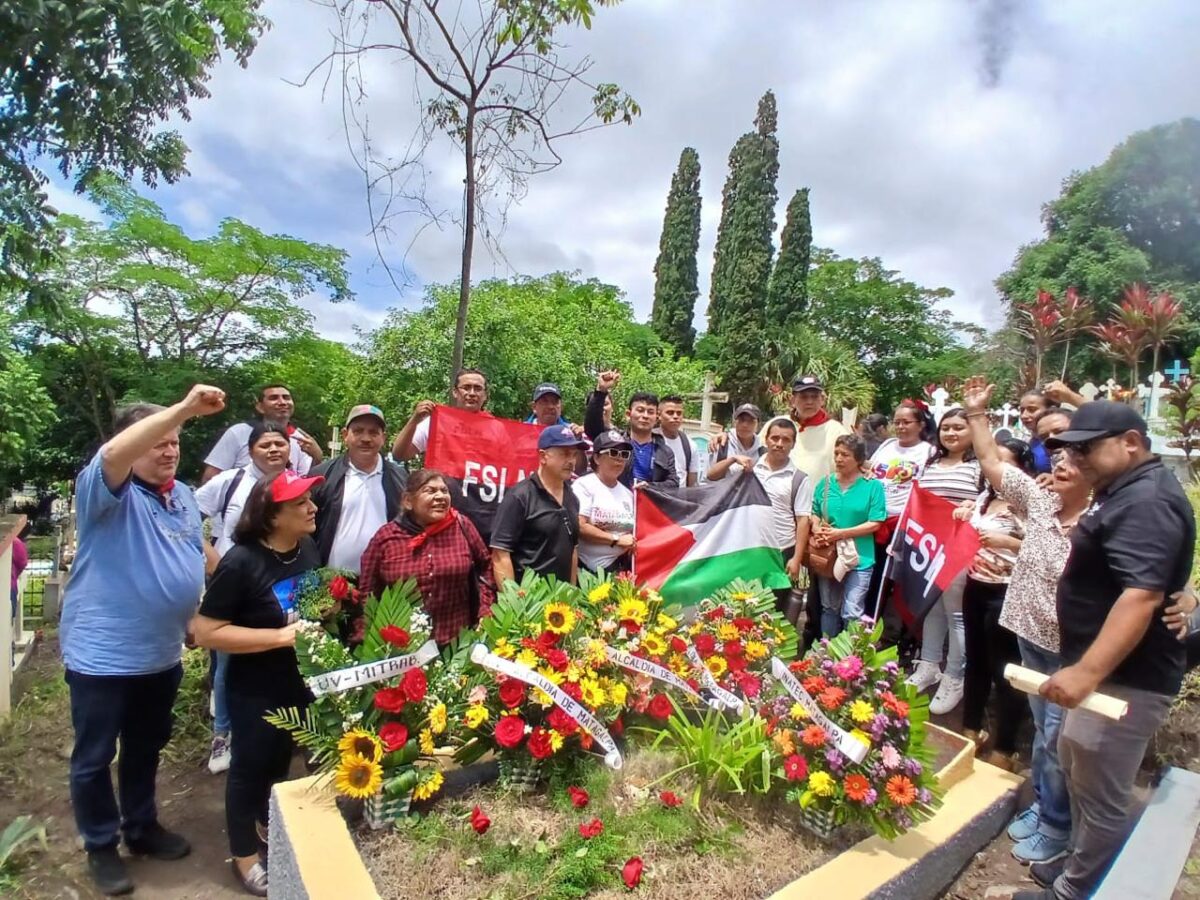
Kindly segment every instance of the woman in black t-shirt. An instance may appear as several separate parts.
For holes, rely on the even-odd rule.
[[[234,874],[245,889],[256,896],[267,896],[267,874],[261,852],[265,845],[269,798],[272,785],[287,778],[293,746],[290,735],[263,721],[264,714],[281,707],[306,707],[311,697],[299,673],[294,647],[297,617],[296,599],[321,562],[313,538],[316,508],[308,492],[322,477],[304,478],[286,470],[274,478],[261,481],[252,489],[234,534],[235,546],[224,555],[210,582],[193,627],[199,645],[231,654],[226,678],[227,698],[231,723],[231,759],[226,788],[226,816]]]

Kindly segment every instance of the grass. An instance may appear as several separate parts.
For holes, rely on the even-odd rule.
[[[58,540],[55,534],[49,535],[31,535],[24,539],[30,559],[54,559]]]

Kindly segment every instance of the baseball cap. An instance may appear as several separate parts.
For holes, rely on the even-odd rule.
[[[542,397],[551,394],[562,398],[562,392],[556,384],[547,382],[538,385],[534,390],[532,400],[535,402]]]
[[[312,487],[325,481],[323,476],[303,477],[290,470],[284,470],[271,481],[270,489],[272,498],[276,503],[286,502],[298,498]]]
[[[587,445],[581,438],[577,438],[569,425],[552,425],[545,428],[539,436],[538,445],[538,450],[560,447],[583,447]]]
[[[1070,429],[1046,439],[1045,446],[1049,449],[1055,449],[1105,436],[1122,434],[1128,431],[1136,431],[1144,437],[1147,433],[1147,424],[1141,415],[1127,404],[1106,400],[1088,402],[1080,405],[1072,417]]]
[[[599,452],[613,449],[622,448],[632,450],[632,444],[628,438],[620,432],[614,429],[610,429],[599,434],[595,439],[593,443],[593,448],[595,452]]]
[[[352,421],[360,417],[367,416],[371,416],[377,418],[381,426],[386,427],[386,422],[382,411],[376,406],[369,404],[360,404],[353,407],[349,412],[345,421],[345,426],[348,427]]]
[[[809,374],[798,377],[792,382],[792,392],[797,393],[809,390],[824,390],[824,386],[819,377]]]
[[[744,403],[736,408],[734,412],[734,420],[742,415],[749,415],[760,422],[762,417],[761,412],[757,406],[751,403]]]

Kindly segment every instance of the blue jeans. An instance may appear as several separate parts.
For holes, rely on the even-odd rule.
[[[943,646],[949,642],[944,673],[948,677],[962,679],[965,675],[966,658],[965,653],[965,622],[963,614],[963,597],[966,581],[965,570],[953,580],[927,614],[922,625],[921,647],[919,661],[930,662],[936,665],[942,662]]]
[[[860,618],[864,615],[866,599],[871,579],[872,569],[849,570],[840,582],[832,578],[819,577],[818,582],[822,605],[821,620],[822,636],[833,637],[840,633],[847,622]]]
[[[226,690],[226,676],[229,660],[228,652],[213,651],[212,688],[214,704],[214,733],[221,734],[229,734],[231,726]]]
[[[128,676],[91,676],[67,670],[65,675],[70,693],[70,710],[75,739],[70,762],[70,792],[76,823],[87,851],[115,847],[122,830],[127,841],[138,839],[147,828],[156,823],[155,784],[160,754],[170,738],[172,727],[172,709],[182,675],[182,666],[178,664],[162,673]],[[117,765],[119,804],[113,790],[110,768],[120,740],[120,753]]]
[[[1067,782],[1059,760],[1058,743],[1065,713],[1062,707],[1047,701],[1039,695],[1029,694],[1028,698],[1035,726],[1035,733],[1032,750],[1032,778],[1036,808],[1039,818],[1038,828],[1045,836],[1060,840],[1068,838],[1071,830],[1071,808]],[[1061,656],[1018,636],[1022,665],[1046,675],[1054,674],[1061,666]]]

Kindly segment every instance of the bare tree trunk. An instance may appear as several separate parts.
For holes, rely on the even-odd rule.
[[[1066,382],[1067,372],[1071,343],[1071,340],[1069,337],[1066,342],[1062,370],[1060,378],[1064,383]]]
[[[453,384],[455,376],[463,364],[464,345],[471,286],[470,282],[475,228],[476,180],[475,164],[476,160],[474,137],[475,114],[473,109],[468,109],[464,141],[465,175],[463,240],[460,279],[460,292],[449,382]]]

